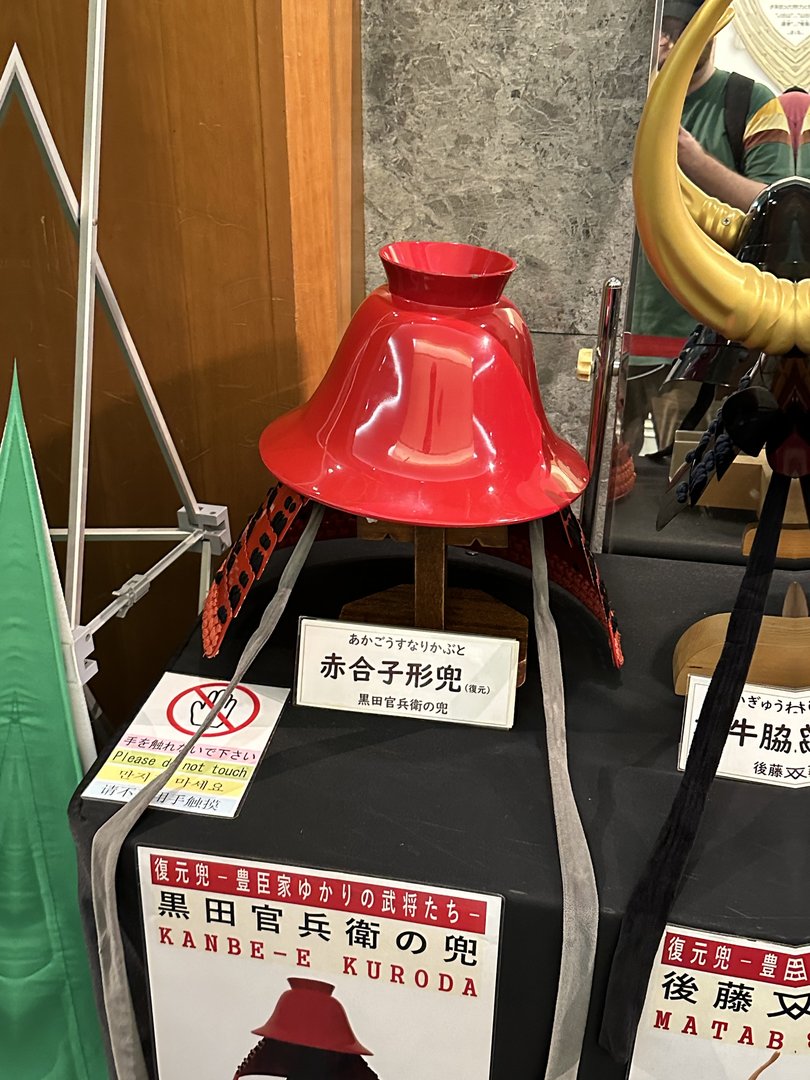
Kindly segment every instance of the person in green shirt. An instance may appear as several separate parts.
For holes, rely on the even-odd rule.
[[[714,67],[714,39],[699,58],[683,109],[678,148],[678,163],[683,172],[705,192],[745,211],[767,185],[795,172],[788,125],[780,103],[766,86],[743,79],[728,88],[732,73]],[[660,390],[672,362],[695,325],[695,318],[683,309],[659,281],[642,251],[638,252],[630,326],[630,367],[623,419],[623,436],[633,454],[639,453],[643,442],[645,418],[652,414],[659,450],[670,447],[677,427],[696,399],[699,383],[679,383]],[[659,43],[658,68],[662,67],[689,20],[700,7],[700,0],[665,0]],[[733,147],[729,131],[728,92],[745,94],[741,144]]]

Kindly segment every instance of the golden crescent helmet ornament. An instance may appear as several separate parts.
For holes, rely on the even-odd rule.
[[[771,353],[787,353],[798,343],[805,351],[810,343],[810,283],[796,284],[737,260],[702,230],[690,213],[684,200],[677,161],[678,134],[684,101],[697,61],[729,5],[730,0],[706,0],[678,39],[651,90],[638,131],[633,165],[633,187],[639,236],[650,263],[667,289],[697,320],[712,327],[728,339]],[[713,201],[697,188],[689,189],[690,202],[701,224],[700,197],[709,208]],[[802,307],[801,333],[797,325],[798,307]]]

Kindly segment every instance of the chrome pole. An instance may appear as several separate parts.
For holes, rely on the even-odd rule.
[[[600,477],[608,412],[616,336],[618,327],[622,292],[622,282],[613,277],[606,280],[603,286],[599,316],[597,339],[593,367],[591,371],[592,392],[587,445],[587,462],[591,478],[582,498],[581,523],[586,539],[589,544],[592,539],[598,504]]]

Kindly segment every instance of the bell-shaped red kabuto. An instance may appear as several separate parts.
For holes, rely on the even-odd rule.
[[[333,995],[334,986],[321,980],[289,977],[290,988],[283,993],[266,1023],[252,1032],[262,1038],[236,1070],[234,1080],[250,1076],[276,1076],[300,1080],[376,1080],[376,1074],[362,1059],[373,1054],[356,1037],[343,1006]]]
[[[545,415],[538,388],[530,332],[515,306],[501,295],[516,263],[504,254],[471,245],[439,242],[389,243],[380,253],[389,283],[373,291],[356,311],[324,378],[308,402],[271,423],[261,436],[260,451],[267,468],[287,486],[324,504],[365,517],[439,527],[483,526],[535,520],[568,506],[585,489],[588,468],[576,450],[554,433]]]
[[[352,1029],[343,1005],[333,996],[334,986],[323,981],[300,978],[289,978],[290,988],[281,995],[272,1014],[265,1024],[254,1030],[254,1034],[297,1045],[339,1053],[367,1055],[373,1053],[359,1042]]]

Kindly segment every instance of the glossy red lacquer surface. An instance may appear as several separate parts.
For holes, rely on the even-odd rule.
[[[386,273],[395,280],[372,293],[355,313],[326,375],[308,402],[270,424],[260,439],[263,462],[281,481],[321,502],[362,516],[436,526],[488,525],[528,520],[547,515],[573,502],[587,483],[587,468],[577,451],[553,432],[545,416],[538,388],[530,334],[515,306],[500,295],[514,264],[507,256],[466,245],[409,243],[388,245],[382,252]],[[442,296],[443,304],[410,299],[421,292],[428,297]],[[477,302],[462,304],[465,280]]]
[[[370,1055],[370,1051],[357,1040],[342,1004],[332,996],[334,988],[332,984],[305,978],[289,978],[290,988],[281,995],[272,1014],[265,1024],[252,1032],[264,1037],[298,1045],[340,1053]]]

